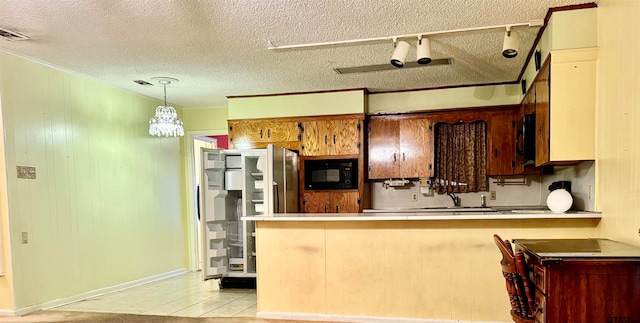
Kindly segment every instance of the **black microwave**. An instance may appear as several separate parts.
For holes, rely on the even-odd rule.
[[[304,160],[304,181],[305,189],[310,190],[326,190],[349,189],[358,189],[358,159],[332,159],[330,160]]]

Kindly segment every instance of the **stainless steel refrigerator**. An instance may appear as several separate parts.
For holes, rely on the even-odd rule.
[[[256,260],[255,221],[242,220],[242,216],[272,216],[278,213],[298,212],[298,156],[295,152],[269,144],[266,149],[226,150],[202,148],[202,178],[200,190],[200,218],[203,242],[201,250],[203,279],[221,278],[219,287],[224,288],[229,282],[252,280],[255,285],[256,269]]]

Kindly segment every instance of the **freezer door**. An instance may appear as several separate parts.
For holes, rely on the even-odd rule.
[[[213,149],[201,148],[202,164],[202,175],[200,189],[200,222],[202,242],[202,246],[201,250],[203,279],[220,278],[227,270],[228,257],[227,252],[227,233],[226,216],[228,200],[228,192],[224,190],[225,158],[223,151],[218,149]]]

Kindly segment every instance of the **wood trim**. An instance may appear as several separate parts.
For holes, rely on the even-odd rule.
[[[481,112],[483,113],[495,111],[500,111],[506,109],[519,108],[520,104],[512,104],[508,105],[484,106],[469,107],[459,108],[446,108],[430,110],[418,110],[407,112],[388,113],[384,113],[376,114],[377,113],[367,114],[367,118],[378,117],[387,117],[391,116],[404,117],[427,117],[431,115],[447,113],[464,112]]]
[[[247,98],[260,97],[283,96],[311,94],[331,93],[340,92],[360,91],[364,91],[364,95],[368,95],[370,91],[366,88],[353,88],[351,89],[338,89],[328,90],[314,91],[296,92],[276,93],[266,94],[244,95],[226,96],[227,99],[238,98]]]
[[[506,82],[500,82],[480,84],[473,84],[455,85],[449,86],[431,87],[425,88],[407,89],[399,90],[377,91],[369,91],[369,94],[376,94],[395,93],[410,92],[430,90],[452,89],[453,88],[477,87],[484,86],[507,85],[516,84],[520,81],[508,81]]]
[[[324,120],[339,119],[345,119],[350,118],[362,120],[366,117],[364,113],[357,113],[355,114],[344,114],[322,115],[307,116],[291,117],[284,117],[262,118],[238,119],[228,119],[227,122],[232,121],[232,122],[249,121],[278,121],[282,122],[289,121],[296,121],[301,122],[320,119]]]
[[[546,15],[544,19],[544,23],[539,31],[531,49],[528,54],[525,60],[525,64],[522,68],[520,73],[517,79],[517,82],[520,82],[525,72],[527,65],[526,63],[529,62],[535,51],[535,50],[539,43],[543,34],[547,27],[550,19],[553,13],[556,12],[575,10],[588,9],[593,8],[597,8],[597,3],[586,3],[582,4],[571,5],[549,8]]]

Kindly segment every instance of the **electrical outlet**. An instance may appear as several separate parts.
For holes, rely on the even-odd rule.
[[[496,200],[496,191],[490,191],[490,200]]]
[[[417,193],[412,193],[412,201],[417,201],[418,198]]]
[[[28,232],[22,232],[22,244],[28,244]]]

